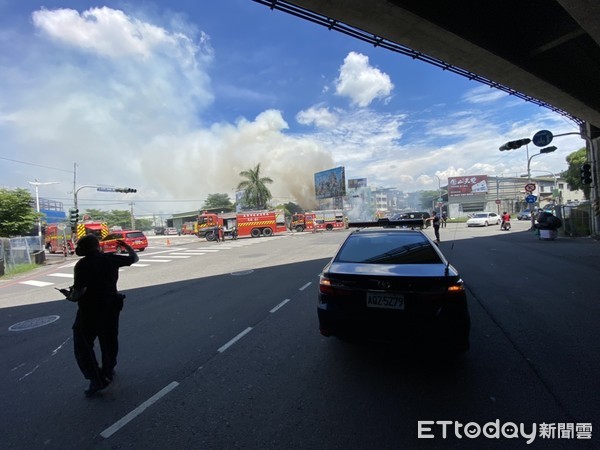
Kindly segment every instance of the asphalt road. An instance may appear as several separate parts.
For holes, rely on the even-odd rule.
[[[55,264],[20,279],[0,283],[1,432],[0,449],[70,448],[295,449],[493,448],[599,448],[597,426],[600,413],[597,388],[600,377],[598,326],[600,315],[596,281],[600,267],[600,244],[589,239],[542,241],[526,230],[529,224],[515,221],[511,232],[501,232],[496,227],[467,229],[463,224],[442,229],[441,248],[466,281],[472,318],[472,349],[464,357],[448,362],[381,345],[351,345],[318,334],[316,312],[318,274],[347,232],[291,234],[275,238],[212,243],[181,237],[154,239],[137,266],[122,270],[120,288],[128,294],[121,321],[121,348],[115,383],[100,398],[84,398],[85,384],[72,356],[71,325],[76,310],[52,288],[69,285],[69,264]],[[514,438],[465,437],[457,438],[455,423],[522,423],[526,432],[537,431],[531,446],[518,430]],[[14,332],[8,328],[33,318],[54,320],[46,325]],[[418,439],[419,421],[451,421],[444,439],[442,424],[422,425],[421,434],[434,437]],[[544,438],[537,434],[541,423],[554,424],[554,438]],[[592,424],[591,440],[584,439],[586,424]]]

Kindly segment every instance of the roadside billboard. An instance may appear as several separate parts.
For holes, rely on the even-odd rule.
[[[487,175],[468,175],[470,176],[453,177],[449,177],[448,182],[448,192],[450,197],[460,197],[480,195],[488,193],[488,179]]]
[[[315,193],[316,199],[320,199],[342,197],[346,195],[345,188],[346,183],[345,178],[345,170],[343,166],[316,173],[314,174],[315,186]]]
[[[363,187],[367,187],[367,178],[357,178],[355,179],[349,179],[348,182],[348,188],[351,189],[355,189]]]

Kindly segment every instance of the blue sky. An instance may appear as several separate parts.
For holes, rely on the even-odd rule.
[[[136,216],[197,210],[210,193],[228,193],[233,199],[240,172],[261,163],[262,173],[276,181],[270,186],[276,202],[295,199],[306,207],[312,207],[313,173],[344,165],[347,178],[367,178],[370,186],[398,188],[405,191],[434,190],[454,175],[518,176],[527,170],[526,148],[500,153],[497,147],[509,140],[530,137],[543,128],[557,134],[578,131],[576,124],[557,114],[459,76],[330,30],[248,0],[213,0],[157,2],[102,2],[93,7],[82,1],[0,1],[0,186],[31,189],[27,181],[60,182],[40,187],[40,195],[72,205],[75,166],[77,188],[91,184],[136,187],[137,194],[102,193],[87,187],[79,192],[80,208],[127,209],[133,200]],[[577,135],[555,139],[556,152],[531,159],[534,176],[566,169],[565,156],[585,145]],[[530,156],[538,148],[529,146]]]

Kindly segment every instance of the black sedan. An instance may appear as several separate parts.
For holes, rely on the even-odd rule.
[[[466,352],[469,348],[470,318],[464,284],[457,271],[445,258],[435,243],[423,231],[395,228],[362,228],[350,234],[321,273],[318,306],[318,315],[320,331],[323,336],[336,336],[345,340],[363,339],[398,343],[409,348],[420,348],[422,344],[431,349],[459,353]]]

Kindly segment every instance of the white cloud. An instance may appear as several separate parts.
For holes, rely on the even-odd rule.
[[[496,101],[508,97],[508,94],[500,90],[488,87],[489,86],[482,85],[470,90],[463,95],[463,100],[468,103],[476,104],[483,103],[488,103]]]
[[[337,114],[333,113],[326,107],[312,107],[299,112],[296,116],[298,123],[305,125],[315,125],[316,127],[331,128],[335,126],[338,122]]]
[[[350,98],[352,103],[361,107],[366,107],[375,99],[387,99],[394,87],[388,75],[369,65],[369,57],[355,52],[350,52],[341,66],[339,76],[336,81],[336,94]]]
[[[186,66],[194,66],[197,55],[200,47],[187,36],[182,33],[172,33],[158,26],[127,16],[123,11],[104,7],[100,8],[92,8],[80,14],[76,11],[71,9],[42,10],[35,11],[32,15],[34,25],[40,30],[56,41],[109,58],[136,57],[146,59],[157,53],[172,53]],[[207,57],[212,56],[212,50],[208,44],[206,36],[202,35],[199,40]]]

